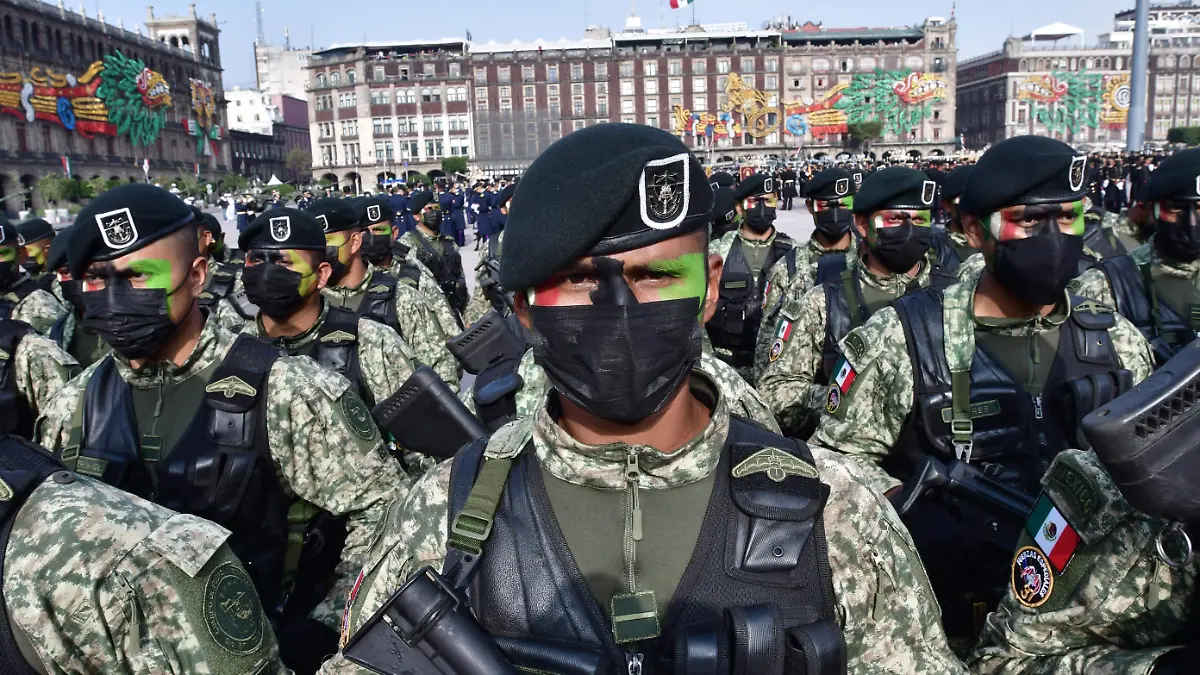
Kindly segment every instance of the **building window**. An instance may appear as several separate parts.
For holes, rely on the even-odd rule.
[[[629,61],[621,62],[619,72],[621,78],[634,77],[634,63]]]
[[[631,80],[621,80],[620,85],[620,95],[625,96],[634,95],[635,89],[634,82]]]
[[[672,78],[668,80],[668,92],[671,94],[679,94],[683,92],[683,82],[682,78]]]
[[[448,71],[449,77],[456,78],[461,77],[461,64],[457,62],[453,62],[448,65]]]
[[[561,111],[560,100],[558,97],[548,97],[548,107],[551,117],[555,117],[559,116]]]
[[[373,90],[371,93],[371,101],[372,105],[386,105],[390,104],[390,91],[385,89],[381,90]]]
[[[466,87],[447,88],[447,100],[452,101],[467,101],[467,91]]]
[[[596,90],[596,95],[599,97],[608,95],[608,82],[599,82],[595,84]]]
[[[340,86],[341,80],[341,74],[337,71],[332,71],[329,76],[330,86],[336,87]]]
[[[392,118],[388,117],[384,118],[373,118],[373,134],[376,136],[392,136]]]
[[[558,65],[547,65],[546,70],[546,81],[552,83],[558,82],[559,74]]]
[[[353,68],[346,71],[346,80],[348,85],[353,85],[357,83],[356,72]]]
[[[764,89],[768,91],[778,90],[778,77],[775,75],[766,75],[764,78]]]
[[[765,68],[766,72],[771,73],[775,73],[779,70],[778,66],[778,62],[777,58],[772,57],[765,59]]]
[[[327,77],[323,74],[316,74],[316,88],[324,88],[327,84]]]
[[[707,110],[707,96],[702,95],[694,96],[693,100],[692,111],[703,111]]]
[[[657,98],[647,98],[645,102],[644,112],[649,113],[658,113],[658,104],[659,102]]]
[[[583,64],[579,63],[572,63],[570,67],[571,67],[571,79],[574,81],[581,81],[584,77],[584,73]]]
[[[692,73],[695,75],[700,75],[706,73],[707,69],[707,59],[692,59]]]
[[[499,83],[508,84],[511,82],[511,71],[509,67],[506,66],[498,68],[497,74]]]
[[[730,60],[726,58],[722,58],[717,60],[717,72],[721,74],[726,74],[730,72]]]
[[[648,115],[646,118],[646,125],[657,128],[659,125],[659,119],[657,115]]]
[[[499,96],[502,98],[511,98],[511,87],[505,86],[499,87]]]
[[[536,107],[535,98],[524,98],[523,100],[522,109],[527,110],[532,110]]]
[[[658,62],[653,60],[643,61],[643,75],[647,77],[656,77],[658,73]]]
[[[605,100],[598,100],[596,106],[596,115],[607,118],[608,114],[608,102]]]
[[[814,72],[827,72],[830,68],[830,63],[828,59],[822,58],[817,58],[812,60],[812,68]]]
[[[522,67],[522,78],[523,82],[535,82],[534,71],[534,67],[531,65],[527,65]]]
[[[416,103],[417,97],[417,90],[414,88],[397,89],[397,103]]]
[[[441,139],[433,139],[431,140],[426,140],[425,143],[426,154],[428,158],[440,158],[444,155],[443,140]]]
[[[668,63],[668,75],[683,75],[683,64],[682,60],[670,60]]]
[[[474,69],[474,80],[476,84],[487,84],[487,69],[484,67],[478,67]]]
[[[585,103],[583,97],[578,97],[573,99],[573,113],[575,117],[579,117],[585,115]]]
[[[635,113],[635,104],[633,100],[623,100],[621,104],[621,108],[622,114],[627,115]]]
[[[432,63],[424,63],[423,66],[423,74],[428,77],[433,77],[436,73],[436,64]]]
[[[753,72],[755,69],[755,59],[752,57],[743,57],[741,60],[741,72],[745,73],[748,72]]]
[[[598,62],[593,64],[595,80],[608,80],[608,62]]]
[[[488,97],[488,91],[485,87],[480,87],[475,89],[476,95],[476,99],[482,101],[486,101]]]
[[[523,97],[529,98],[533,98],[535,95],[535,88],[532,86],[527,86],[523,87]]]
[[[383,66],[375,66],[373,69],[373,80],[376,82],[382,82],[386,80],[385,69]]]
[[[644,82],[643,90],[646,95],[657,95],[659,92],[657,79],[649,79]]]
[[[352,119],[350,120],[341,120],[341,134],[343,137],[352,136],[357,136],[358,132],[357,127],[357,119]]]

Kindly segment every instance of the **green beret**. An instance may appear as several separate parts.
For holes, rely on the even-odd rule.
[[[6,218],[0,215],[0,247],[11,247],[15,248],[20,246],[20,235],[15,225]]]
[[[1027,135],[1002,140],[985,152],[978,162],[961,194],[959,206],[963,212],[980,216],[987,215],[1007,206],[1062,203],[1078,201],[1086,195],[1087,156],[1077,152],[1065,143],[1048,137]]]
[[[724,225],[733,221],[736,216],[736,204],[735,193],[732,187],[723,186],[718,188],[714,193],[713,225]]]
[[[59,231],[50,246],[45,265],[45,270],[53,272],[68,265],[67,254],[69,242],[69,236],[73,229],[74,225],[70,225]]]
[[[355,207],[355,212],[359,222],[362,226],[367,227],[379,223],[392,223],[395,217],[395,211],[388,203],[387,199],[383,197],[371,197],[359,200]]]
[[[113,188],[93,199],[79,213],[75,221],[77,229],[71,238],[68,253],[70,273],[79,277],[89,264],[96,261],[109,261],[131,253],[172,234],[195,222],[196,218],[190,206],[166,190],[147,183],[132,183]]]
[[[505,253],[501,260],[501,285],[514,290],[534,287],[584,254],[601,255],[641,248],[705,228],[710,224],[713,194],[701,165],[679,138],[664,130],[636,124],[608,123],[586,127],[553,143],[527,169],[513,196],[505,230]]]
[[[946,174],[941,183],[941,189],[942,199],[946,201],[952,201],[960,197],[974,169],[974,165],[964,165],[956,168]]]
[[[865,215],[888,209],[905,209],[924,210],[931,209],[935,202],[937,184],[921,171],[904,167],[891,167],[872,174],[865,179],[854,199],[853,213]]]
[[[239,235],[238,248],[245,251],[257,249],[276,250],[303,250],[326,251],[326,243],[321,223],[310,213],[292,208],[282,207],[270,209],[252,221]]]
[[[324,233],[338,232],[360,228],[358,217],[357,213],[350,200],[337,198],[322,198],[311,203],[305,210],[315,218],[321,226]]]
[[[855,194],[858,187],[850,171],[840,168],[829,168],[816,173],[805,186],[804,199],[827,201],[844,198]]]
[[[505,207],[511,199],[516,189],[516,183],[507,186],[498,193],[496,207]]]
[[[415,214],[419,213],[434,200],[432,193],[426,190],[422,190],[413,193],[409,200],[409,211]]]
[[[775,181],[773,177],[767,174],[760,173],[756,173],[749,176],[740,183],[734,191],[735,199],[738,202],[750,197],[774,193],[775,187]]]
[[[24,245],[34,243],[54,236],[55,232],[53,226],[45,220],[41,218],[34,218],[20,223],[16,226],[21,244]]]
[[[1140,200],[1149,202],[1166,200],[1181,201],[1200,201],[1200,148],[1180,151],[1161,162],[1156,170],[1151,173],[1139,196]]]
[[[732,188],[738,183],[735,175],[725,171],[715,171],[709,177],[710,186],[715,191],[720,188]]]

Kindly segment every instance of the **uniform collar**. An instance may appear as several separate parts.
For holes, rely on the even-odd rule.
[[[303,348],[316,339],[322,326],[328,314],[330,305],[322,299],[322,307],[318,318],[310,328],[295,336],[269,337],[263,325],[261,313],[243,332],[266,340],[286,353],[293,354]]]
[[[168,360],[145,364],[135,371],[127,359],[114,351],[112,354],[121,377],[131,385],[138,388],[148,388],[168,382],[175,383],[181,382],[205,370],[215,363],[223,360],[237,336],[221,327],[215,313],[208,314],[199,339],[184,365],[177,366]]]
[[[1064,291],[1062,298],[1049,315],[1017,318],[978,317],[974,309],[975,293],[982,274],[964,280],[946,290],[945,295],[946,316],[949,316],[951,308],[966,307],[975,330],[981,330],[991,333],[1010,336],[1030,336],[1056,328],[1066,321],[1070,316],[1071,306],[1068,293]]]
[[[1200,260],[1185,262],[1173,261],[1161,255],[1154,246],[1155,237],[1153,234],[1140,249],[1147,249],[1143,252],[1147,261],[1168,276],[1187,279],[1195,279],[1200,271]]]
[[[720,388],[701,371],[693,370],[690,386],[702,400],[707,397],[714,399],[710,422],[699,434],[676,452],[667,454],[648,446],[617,443],[602,445],[587,445],[574,439],[557,425],[551,414],[547,396],[536,414],[533,435],[534,447],[541,464],[552,476],[573,484],[600,489],[622,489],[626,487],[625,470],[626,459],[631,452],[638,454],[640,470],[639,488],[662,489],[682,486],[704,479],[717,467],[729,428],[730,420],[726,399],[720,393]]]
[[[737,231],[737,235],[743,245],[758,246],[769,246],[773,244],[779,233],[778,229],[773,227],[770,235],[765,239],[759,240],[746,238],[742,233],[740,225]]]
[[[814,238],[809,239],[807,243],[807,249],[818,257],[827,253],[839,251],[845,251],[846,249],[827,248]],[[853,235],[850,246],[854,246]]]
[[[375,267],[364,260],[367,270],[363,280],[354,286],[350,287],[343,287],[327,286],[322,292],[331,294],[335,297],[342,298],[342,299],[356,296],[366,291],[377,271]]]
[[[932,267],[931,260],[933,255],[932,249],[925,259],[921,261],[916,276],[910,276],[904,273],[881,275],[877,274],[868,268],[860,256],[855,259],[856,266],[861,271],[860,280],[864,286],[879,290],[896,297],[903,295],[916,285],[923,287],[928,287]]]

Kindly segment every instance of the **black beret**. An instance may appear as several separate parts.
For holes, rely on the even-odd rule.
[[[18,224],[16,227],[19,235],[19,241],[23,244],[28,244],[52,237],[55,233],[53,226],[45,220],[41,218],[34,218]]]
[[[46,270],[54,272],[68,264],[67,257],[69,242],[69,236],[75,226],[71,225],[59,231],[50,246],[45,265]]]
[[[1144,201],[1174,200],[1181,201],[1200,201],[1200,148],[1180,151],[1162,161],[1157,169],[1151,173],[1138,198]]]
[[[245,251],[256,249],[271,249],[280,250],[287,249],[325,251],[326,243],[321,223],[310,213],[293,208],[281,207],[268,210],[250,223],[239,235],[238,248]]]
[[[774,178],[770,174],[756,173],[745,178],[735,189],[735,200],[739,202],[750,197],[774,193],[776,184]]]
[[[941,189],[942,199],[946,201],[952,201],[960,197],[974,169],[974,165],[964,165],[958,167],[947,173],[941,183]]]
[[[498,193],[496,207],[504,207],[511,199],[516,189],[516,183],[507,186]]]
[[[714,193],[713,225],[724,225],[733,221],[736,216],[736,202],[734,190],[732,187],[720,187]]]
[[[222,226],[215,216],[204,211],[198,207],[192,205],[192,209],[195,214],[200,227],[209,232],[216,238],[221,238],[223,234]]]
[[[936,168],[929,168],[924,170],[924,172],[928,177],[930,179],[940,184],[946,176],[945,172]]]
[[[700,163],[679,138],[666,131],[643,125],[609,123],[585,127],[553,143],[528,167],[512,199],[506,229],[505,254],[501,259],[501,284],[506,288],[516,290],[533,287],[584,254],[599,255],[641,248],[709,226],[714,195]]]
[[[116,187],[103,193],[89,202],[78,215],[75,222],[77,229],[71,239],[68,251],[69,267],[72,276],[80,276],[90,263],[115,259],[133,252],[170,235],[195,222],[196,218],[190,206],[166,190],[147,183],[133,183]]]
[[[2,215],[0,215],[0,246],[17,248],[20,244],[20,239],[18,231],[15,224],[14,224]]]
[[[331,233],[360,228],[357,213],[350,200],[338,198],[322,198],[311,203],[305,210],[317,220],[325,233]]]
[[[409,210],[414,214],[418,213],[434,200],[432,193],[426,190],[413,193],[409,200]]]
[[[735,186],[737,182],[736,177],[731,173],[724,171],[715,171],[709,177],[710,185],[714,191],[721,187],[730,188]]]
[[[379,223],[391,223],[395,217],[395,212],[385,197],[373,197],[358,200],[355,210],[358,221],[362,226],[367,227]]]
[[[1010,138],[999,142],[986,151],[979,160],[960,197],[960,210],[975,215],[986,215],[1006,206],[1072,202],[1084,198],[1087,189],[1086,174],[1087,156],[1077,152],[1065,143],[1048,137],[1027,135]]]
[[[844,198],[855,194],[857,186],[850,171],[840,168],[829,168],[816,173],[805,186],[805,199],[822,200],[826,201]]]
[[[868,214],[887,209],[908,209],[925,210],[933,207],[936,195],[937,184],[921,171],[905,167],[891,167],[872,174],[865,179],[854,199],[853,212],[857,214]]]

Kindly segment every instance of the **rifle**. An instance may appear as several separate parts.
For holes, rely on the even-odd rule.
[[[445,382],[429,367],[423,366],[415,371],[395,393],[372,410],[372,415],[380,427],[391,433],[400,447],[440,459],[452,458],[463,445],[489,436],[488,431],[457,397]]]
[[[511,316],[507,319],[493,309],[489,311],[467,330],[447,342],[447,348],[469,373],[476,375],[472,394],[479,416],[492,432],[516,417],[516,395],[525,384],[517,370],[528,345],[509,326],[508,321],[515,320]]]
[[[940,488],[953,495],[1021,525],[1025,523],[1035,504],[1035,497],[990,476],[977,466],[955,459],[944,463],[935,457],[926,455],[901,491],[889,497],[893,505],[902,517],[908,513],[920,497],[933,488]]]

